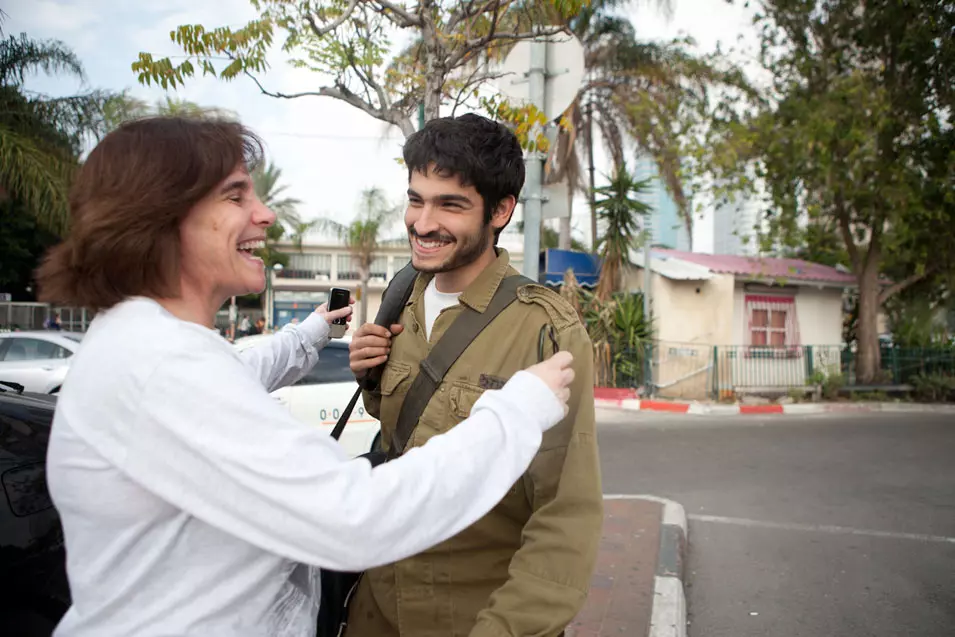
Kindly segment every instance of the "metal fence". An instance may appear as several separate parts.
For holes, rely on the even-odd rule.
[[[654,341],[637,348],[613,351],[606,345],[595,345],[595,384],[599,386],[637,389],[645,392],[648,368],[653,382],[652,394],[672,398],[703,398],[709,393],[712,382],[712,346],[688,343]]]
[[[955,346],[948,347],[922,348],[881,347],[881,359],[882,383],[896,385],[910,385],[918,374],[924,376],[938,374],[955,377]],[[855,384],[855,368],[857,352],[845,348],[842,355],[842,374],[849,384]]]
[[[713,355],[715,363],[711,396],[718,399],[728,398],[741,394],[780,393],[789,389],[807,387],[821,379],[844,373],[842,346],[808,345],[792,347],[713,346]]]
[[[790,347],[744,346],[718,346],[657,341],[638,349],[615,352],[598,348],[596,358],[597,386],[643,388],[645,384],[645,362],[649,359],[652,372],[652,393],[658,397],[692,399],[727,399],[743,394],[781,394],[793,389],[811,389],[824,380],[838,377],[839,385],[849,388],[860,386],[855,371],[857,354],[855,348],[842,345],[809,345]],[[910,386],[917,375],[941,374],[955,377],[955,347],[919,348],[881,347],[881,373],[874,384],[881,386]]]
[[[856,373],[857,348],[841,345],[807,345],[796,347],[762,347],[728,346],[714,347],[715,373],[711,395],[718,399],[742,393],[769,393],[813,386],[826,379],[838,378],[838,384],[847,388],[862,387]],[[917,375],[942,374],[955,377],[955,347],[915,348],[884,346],[880,348],[880,372],[870,387],[895,387],[910,386]]]
[[[43,330],[47,320],[55,315],[59,315],[61,329],[76,332],[85,332],[94,315],[91,311],[84,308],[59,307],[43,303],[15,302],[0,302],[0,331],[29,330]]]

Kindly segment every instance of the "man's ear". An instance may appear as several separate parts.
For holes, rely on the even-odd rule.
[[[517,201],[514,196],[509,195],[501,199],[492,213],[491,226],[496,229],[501,229],[508,225],[513,215]]]

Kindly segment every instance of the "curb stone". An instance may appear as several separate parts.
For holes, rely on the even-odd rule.
[[[595,407],[615,409],[625,411],[649,411],[693,415],[729,416],[738,415],[803,415],[829,413],[859,413],[880,412],[903,413],[935,413],[955,415],[955,406],[908,403],[815,403],[746,405],[725,405],[694,402],[687,403],[620,397],[602,397],[598,394],[595,398]]]
[[[649,637],[686,637],[687,617],[686,601],[684,585],[686,555],[688,536],[687,520],[684,508],[675,501],[650,495],[604,495],[605,500],[637,499],[658,502],[663,505],[659,551],[655,575],[649,632]]]

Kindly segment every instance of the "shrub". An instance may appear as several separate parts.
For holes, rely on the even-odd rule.
[[[917,400],[923,402],[955,402],[955,376],[952,376],[940,373],[933,373],[929,374],[917,374],[911,378],[911,382],[913,386],[913,397]]]

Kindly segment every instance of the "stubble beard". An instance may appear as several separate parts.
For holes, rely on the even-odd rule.
[[[457,238],[454,250],[444,261],[437,265],[431,266],[415,267],[419,272],[434,274],[450,272],[475,262],[488,250],[492,248],[489,236],[492,231],[490,224],[484,224],[479,231],[464,238]],[[409,228],[409,245],[415,239],[412,232]],[[412,254],[414,259],[414,249],[412,245]]]

